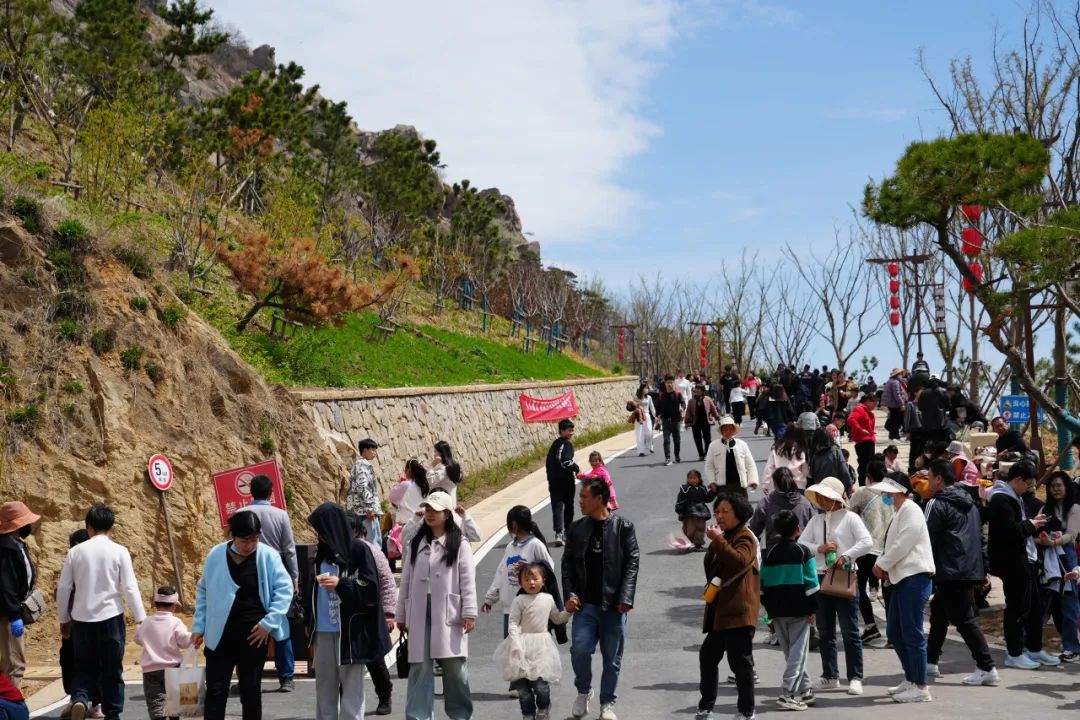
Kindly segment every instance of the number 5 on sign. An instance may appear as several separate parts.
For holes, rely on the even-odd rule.
[[[160,454],[155,454],[149,459],[147,468],[150,480],[154,487],[161,491],[166,491],[171,487],[173,480],[173,472],[171,464],[165,456]]]

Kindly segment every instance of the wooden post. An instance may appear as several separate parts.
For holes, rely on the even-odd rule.
[[[185,607],[183,586],[182,584],[175,542],[171,526],[171,521],[166,500],[166,491],[158,491],[159,497],[164,515],[166,530],[169,542],[176,584],[181,607]]]

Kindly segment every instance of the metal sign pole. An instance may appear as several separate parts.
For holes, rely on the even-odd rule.
[[[183,584],[182,584],[175,542],[171,526],[171,521],[168,506],[166,499],[166,491],[158,490],[159,496],[164,515],[166,530],[169,542],[177,590],[181,606],[185,607]]]

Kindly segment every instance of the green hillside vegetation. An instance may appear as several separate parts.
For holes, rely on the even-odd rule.
[[[290,386],[311,385],[375,387],[597,376],[605,371],[575,356],[570,348],[610,349],[615,306],[599,281],[580,282],[573,274],[544,264],[526,242],[512,200],[494,189],[483,190],[466,180],[448,185],[435,141],[408,127],[359,134],[345,104],[325,99],[294,62],[234,77],[214,60],[217,49],[242,57],[247,51],[234,37],[218,32],[212,13],[194,0],[175,0],[150,7],[132,0],[80,0],[71,18],[58,14],[46,0],[11,0],[0,23],[0,113],[5,119],[0,148],[0,207],[43,238],[67,217],[76,218],[86,226],[89,240],[79,253],[110,255],[138,277],[173,291],[180,302],[160,310],[162,323],[174,328],[190,309],[209,321],[245,359],[272,381]],[[75,343],[93,322],[93,287],[83,287],[79,258],[66,251],[49,258],[61,282],[57,303],[79,302],[79,318],[52,313],[59,338]],[[534,344],[530,353],[510,331],[509,316],[531,325]],[[132,296],[129,308],[146,314],[148,299]],[[209,78],[213,98],[191,89]],[[474,305],[470,313],[455,310],[463,295]]]

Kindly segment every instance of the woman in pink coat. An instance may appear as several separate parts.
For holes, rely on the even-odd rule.
[[[434,660],[438,659],[443,672],[445,711],[449,720],[468,720],[472,715],[472,703],[466,668],[468,649],[467,635],[474,629],[478,609],[472,552],[453,518],[454,505],[450,496],[442,491],[433,491],[419,504],[424,512],[424,522],[411,543],[409,560],[404,564],[395,617],[400,630],[408,633],[408,656],[410,665],[405,716],[409,720],[425,720],[434,716]]]

